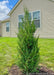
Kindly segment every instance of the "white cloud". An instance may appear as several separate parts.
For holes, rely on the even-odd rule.
[[[7,6],[6,4],[9,3],[8,0],[3,0],[5,1],[1,1],[0,4],[0,20],[3,20],[9,17],[6,15],[8,14],[10,10]]]

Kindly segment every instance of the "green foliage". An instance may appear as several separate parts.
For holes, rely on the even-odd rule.
[[[28,73],[32,72],[36,72],[36,68],[38,65],[39,53],[38,42],[38,38],[34,38],[34,33],[36,29],[34,23],[35,22],[30,20],[32,19],[29,17],[29,13],[27,9],[24,10],[25,13],[24,18],[22,20],[22,25],[19,29],[18,36],[18,66],[22,69],[24,70],[22,71],[26,72],[26,75],[28,75]]]
[[[0,75],[4,75],[5,74],[4,71],[7,72],[8,68],[12,66],[12,64],[16,63],[17,59],[16,60],[17,52],[18,52],[16,48],[18,44],[17,43],[17,38],[13,38],[9,37],[10,38],[4,37],[0,37]],[[40,50],[40,64],[41,64],[48,67],[48,68],[53,70],[54,72],[54,39],[39,39],[38,46],[39,44]],[[7,69],[7,70],[6,71],[6,69]]]

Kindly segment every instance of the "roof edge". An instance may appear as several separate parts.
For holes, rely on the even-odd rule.
[[[23,0],[19,0],[15,6],[13,8],[8,14],[10,16],[14,11],[17,7],[22,1]]]
[[[2,23],[6,22],[10,22],[10,18],[6,19],[0,22]]]

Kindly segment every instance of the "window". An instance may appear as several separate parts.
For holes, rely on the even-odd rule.
[[[24,15],[20,15],[18,17],[19,19],[19,23],[18,28],[22,27],[23,29],[22,22],[23,24],[22,20],[24,17]],[[29,21],[31,21],[31,13],[29,13]]]
[[[36,11],[32,13],[29,13],[29,21],[31,24],[32,18],[34,21],[34,25],[35,23],[36,28],[40,28],[40,11]],[[22,27],[23,28],[22,24],[22,20],[24,17],[24,15],[20,15],[18,16],[19,22],[18,28],[19,26],[19,28]],[[33,17],[32,16],[33,14]]]
[[[22,19],[25,17],[23,15],[19,15],[18,17],[19,19],[19,23],[18,28],[22,27]]]
[[[6,32],[9,32],[10,22],[7,22],[6,25]]]
[[[34,23],[37,29],[38,28],[40,27],[40,11],[35,11],[37,12],[33,12],[33,17]]]
[[[19,22],[22,22],[22,19],[25,17],[22,15],[17,16],[19,17]]]
[[[31,21],[31,13],[29,13],[29,21]]]
[[[29,18],[28,16],[29,24],[31,24],[31,13],[29,13]]]

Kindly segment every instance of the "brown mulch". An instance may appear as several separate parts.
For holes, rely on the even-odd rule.
[[[54,71],[51,70],[45,67],[41,66],[41,67],[42,68],[38,69],[39,73],[31,73],[33,74],[30,73],[29,75],[54,75]],[[9,74],[7,75],[25,75],[21,73],[23,72],[15,65],[14,66],[13,65],[9,71]]]

